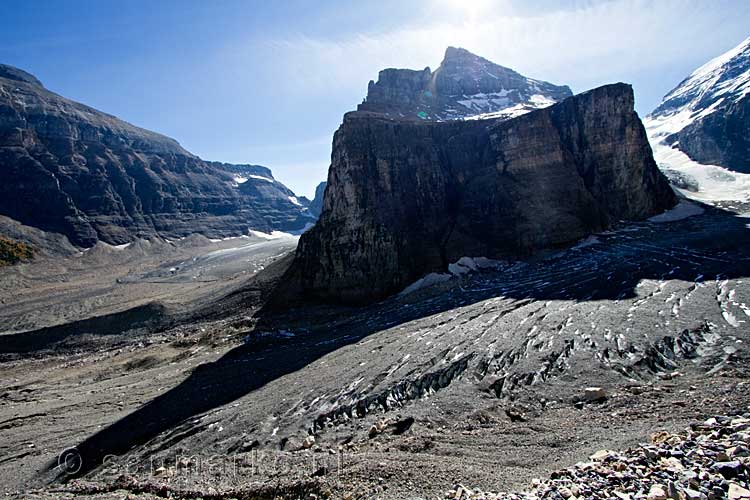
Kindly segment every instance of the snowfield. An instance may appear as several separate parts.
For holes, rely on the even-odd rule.
[[[686,197],[709,204],[720,201],[733,201],[750,202],[750,174],[737,173],[716,165],[706,165],[693,161],[684,153],[678,149],[659,142],[650,136],[655,159],[659,167],[663,170],[672,170],[685,175],[694,180],[698,187],[698,192],[677,188],[678,191]]]

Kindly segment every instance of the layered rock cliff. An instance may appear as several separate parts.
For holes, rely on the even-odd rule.
[[[429,67],[421,71],[405,69],[385,69],[380,72],[377,82],[370,81],[366,98],[357,110],[380,113],[393,118],[431,120],[447,120],[494,117],[510,117],[550,105],[572,95],[568,86],[559,86],[526,77],[508,68],[495,64],[464,49],[449,47],[440,66],[433,73]]]
[[[231,165],[206,162],[185,150],[173,139],[136,127],[114,117],[50,92],[32,75],[13,67],[0,65],[0,213],[28,225],[67,235],[73,243],[88,247],[100,239],[109,243],[123,243],[137,237],[162,236],[177,237],[196,232],[211,236],[237,235],[251,228],[264,231],[301,229],[312,219],[304,203],[275,179],[265,167]]]
[[[357,112],[347,114],[334,137],[332,160],[321,216],[315,227],[302,236],[289,278],[297,281],[308,298],[355,303],[377,300],[398,291],[427,273],[443,270],[462,256],[500,258],[527,256],[541,249],[566,245],[622,219],[644,219],[675,205],[675,195],[654,162],[643,125],[634,110],[634,98],[630,85],[616,84],[599,88],[516,118],[447,122],[394,120],[377,113]]]

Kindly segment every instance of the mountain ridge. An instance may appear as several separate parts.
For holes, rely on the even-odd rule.
[[[90,247],[99,240],[119,245],[139,237],[162,236],[176,238],[196,232],[211,237],[237,236],[253,229],[269,232],[276,230],[300,230],[315,219],[307,210],[307,200],[297,198],[288,188],[274,179],[270,182],[251,175],[238,184],[236,170],[248,167],[205,161],[186,150],[174,139],[136,126],[88,106],[65,98],[46,89],[39,80],[22,70],[4,64],[0,70],[0,161],[6,181],[0,187],[0,213],[28,225],[64,234],[76,245]]]
[[[388,68],[380,71],[378,81],[369,81],[366,99],[357,107],[358,111],[374,112],[401,119],[430,120],[451,120],[476,118],[491,112],[496,117],[512,117],[550,104],[573,95],[568,86],[559,86],[526,77],[511,69],[493,63],[462,48],[448,47],[440,65],[433,73],[428,66],[422,70]]]

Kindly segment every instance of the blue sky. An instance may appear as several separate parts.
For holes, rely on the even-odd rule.
[[[332,136],[344,112],[355,108],[366,93],[367,83],[382,67],[438,67],[446,45],[461,46],[526,75],[559,84],[568,84],[576,93],[608,82],[625,81],[634,84],[639,114],[646,115],[664,95],[695,68],[750,36],[750,2],[743,0],[613,0],[609,1],[493,0],[266,1],[238,0],[203,1],[141,0],[56,1],[12,0],[0,3],[0,61],[32,72],[52,91],[177,139],[184,147],[206,159],[240,163],[260,163],[273,169],[275,176],[299,194],[311,195],[316,184],[327,176]]]

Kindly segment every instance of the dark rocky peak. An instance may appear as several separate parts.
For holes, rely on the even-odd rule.
[[[405,69],[386,69],[381,71],[377,82],[369,81],[367,98],[358,107],[358,111],[374,112],[398,119],[444,120],[509,117],[517,116],[529,111],[550,105],[572,95],[568,86],[559,86],[526,77],[508,68],[493,63],[462,48],[448,47],[441,65],[433,72],[428,67],[421,71]]]
[[[520,89],[524,87],[530,82],[543,83],[526,78],[513,70],[493,63],[462,48],[448,47],[441,65],[435,72],[433,77],[435,89],[440,93],[446,95],[471,95],[484,92],[502,92],[506,90]],[[550,93],[562,92],[560,99],[571,95],[570,90],[565,87],[550,86]]]
[[[270,206],[294,213],[299,212],[299,220],[306,224],[317,215],[308,210],[311,201],[303,196],[298,196],[290,189],[282,183],[274,178],[272,171],[268,167],[252,164],[234,164],[219,162],[210,162],[211,166],[215,168],[218,173],[226,174],[231,180],[232,184],[237,187],[240,194],[254,200],[262,200],[265,210]],[[290,227],[286,229],[299,230],[304,226]]]
[[[310,203],[309,210],[315,217],[319,217],[323,207],[323,200],[326,186],[328,182],[322,181],[316,188],[314,198]]]
[[[645,219],[675,205],[675,195],[654,162],[642,123],[635,112],[632,87],[618,83],[593,90],[513,119],[435,121],[397,120],[376,113],[349,112],[334,137],[332,159],[319,222],[301,238],[288,282],[290,287],[298,286],[307,297],[329,301],[364,303],[384,298],[430,273],[445,271],[464,256],[509,259],[527,256],[542,249],[562,247],[624,219]]]
[[[34,76],[27,72],[12,66],[3,64],[0,64],[0,78],[27,83],[43,88],[43,84]]]
[[[219,169],[225,170],[237,178],[246,180],[249,179],[276,181],[270,168],[261,165],[249,164],[235,164],[219,162],[211,162],[212,165]]]

